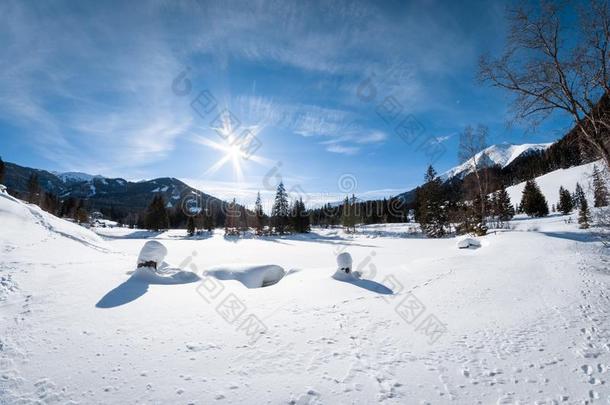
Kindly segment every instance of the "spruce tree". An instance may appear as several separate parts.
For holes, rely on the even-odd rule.
[[[347,232],[350,232],[355,226],[354,216],[352,212],[354,208],[350,202],[349,197],[346,196],[344,200],[342,208],[341,223]]]
[[[144,218],[144,225],[148,230],[158,231],[169,228],[169,216],[165,204],[163,197],[160,195],[156,195],[151,202],[149,206],[146,211]]]
[[[567,215],[571,213],[574,208],[572,197],[569,191],[565,189],[561,186],[559,190],[559,202],[557,208],[563,215]]]
[[[429,166],[426,173],[425,178],[426,183],[417,189],[416,194],[416,219],[420,224],[427,236],[438,238],[445,235],[445,228],[448,224],[448,216],[446,208],[444,204],[444,196],[442,182],[431,165]]]
[[[292,207],[291,214],[292,226],[295,232],[300,233],[305,233],[310,231],[310,225],[309,216],[301,197],[299,200],[295,200]]]
[[[514,216],[515,212],[513,206],[511,202],[510,197],[504,186],[502,186],[500,190],[496,193],[496,209],[499,220],[503,222],[510,221]]]
[[[38,175],[36,173],[32,173],[28,180],[28,202],[33,203],[38,203],[39,201],[40,187]]]
[[[228,203],[225,221],[225,235],[239,235],[239,223],[240,211],[237,205],[235,197],[229,204]]]
[[[211,206],[207,208],[206,207],[204,214],[204,221],[203,225],[206,230],[206,231],[211,232],[213,229],[215,224],[214,223],[214,211]]]
[[[274,204],[272,208],[272,213],[271,213],[273,224],[277,232],[284,234],[288,225],[289,207],[288,199],[286,191],[282,182],[281,181],[277,188]]]
[[[588,207],[588,203],[585,197],[582,197],[579,204],[580,206],[578,221],[579,224],[581,229],[588,229],[590,225],[590,213]]]
[[[573,204],[576,208],[580,209],[580,202],[584,199],[586,199],[585,194],[582,188],[579,183],[577,183],[575,189],[575,191],[572,197],[573,199]]]
[[[254,207],[255,215],[255,224],[256,234],[260,236],[263,232],[264,220],[264,215],[261,198],[260,193],[259,191],[255,202],[255,209]]]
[[[188,236],[194,236],[196,230],[195,227],[195,222],[193,216],[189,216],[187,220],[187,232]]]
[[[594,164],[592,178],[593,176],[594,207],[604,207],[608,205],[608,191],[605,180],[602,174]]]
[[[543,217],[548,215],[549,209],[546,199],[540,190],[534,179],[527,181],[522,196],[521,207],[526,214],[531,217]]]

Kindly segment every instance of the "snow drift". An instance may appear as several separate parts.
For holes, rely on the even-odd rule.
[[[468,237],[464,238],[459,239],[456,245],[458,249],[465,249],[472,248],[474,249],[479,248],[482,246],[480,241],[476,239]]]
[[[280,266],[276,265],[241,265],[239,266],[223,266],[212,268],[205,272],[206,275],[214,277],[220,280],[235,280],[240,282],[248,288],[259,288],[269,286],[278,283],[286,274],[285,270]]]

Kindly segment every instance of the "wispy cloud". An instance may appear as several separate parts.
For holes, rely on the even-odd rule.
[[[357,154],[360,150],[360,148],[359,147],[351,146],[347,146],[339,144],[331,144],[326,147],[327,151],[340,154],[349,155],[353,155]]]
[[[434,138],[435,143],[443,143],[449,140],[454,135],[447,135],[445,136],[438,136]]]
[[[42,3],[34,5],[9,0],[0,7],[0,13],[6,16],[4,28],[0,28],[5,51],[0,67],[0,117],[23,127],[33,146],[44,156],[66,169],[88,170],[119,174],[118,170],[141,166],[161,159],[172,151],[175,139],[189,128],[192,117],[187,110],[180,107],[170,90],[171,79],[180,66],[166,44],[133,29],[130,43],[116,43],[115,28],[104,24],[108,16],[103,10],[90,10],[85,15],[65,13],[55,15],[49,6]],[[147,25],[139,28],[146,32]]]
[[[361,136],[357,136],[355,137],[355,141],[359,144],[368,144],[381,143],[385,141],[388,137],[385,133],[378,131],[374,131],[367,134],[365,134]]]

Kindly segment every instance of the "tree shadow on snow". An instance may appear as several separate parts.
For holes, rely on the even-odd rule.
[[[543,234],[551,237],[570,240],[580,242],[593,242],[598,241],[590,233],[586,232],[573,232],[562,232],[540,232]]]
[[[163,285],[172,285],[192,283],[200,280],[200,277],[191,272],[168,268],[157,271],[146,269],[138,269],[132,274],[130,278],[103,296],[95,305],[98,308],[114,308],[134,301],[146,293],[150,284]]]
[[[353,278],[347,279],[342,279],[336,278],[336,280],[354,285],[361,288],[368,290],[375,293],[386,295],[392,295],[393,291],[389,288],[382,284],[372,280],[364,279]]]

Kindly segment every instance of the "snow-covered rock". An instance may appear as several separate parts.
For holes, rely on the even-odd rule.
[[[467,237],[459,240],[458,240],[457,244],[457,248],[462,249],[473,248],[477,248],[481,247],[481,242],[478,240],[473,238]]]
[[[154,263],[153,267],[156,268],[163,262],[167,254],[167,248],[161,243],[157,241],[147,241],[142,248],[139,254],[137,262],[138,267],[142,267],[141,265],[148,263]],[[149,266],[143,266],[146,267],[151,267]]]
[[[344,252],[339,254],[336,258],[337,264],[337,268],[333,276],[333,278],[344,280],[345,279],[352,279],[357,275],[353,271],[353,261],[351,256],[348,252]]]
[[[259,288],[269,286],[278,283],[286,274],[285,270],[280,265],[242,265],[238,266],[221,266],[209,269],[204,273],[208,276],[214,277],[220,280],[235,280],[240,282],[248,288]]]

